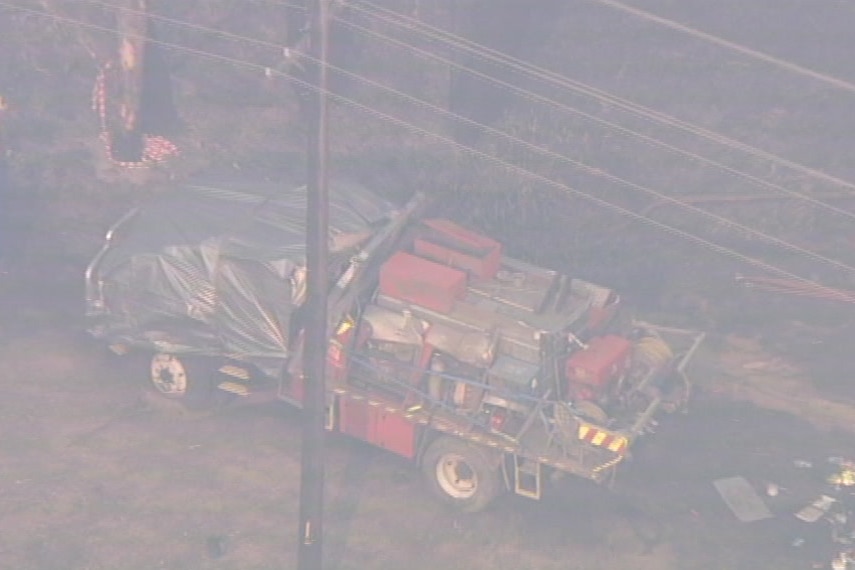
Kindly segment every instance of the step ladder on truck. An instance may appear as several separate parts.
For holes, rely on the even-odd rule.
[[[501,243],[448,220],[421,218],[424,200],[419,196],[375,222],[338,268],[329,299],[330,334],[327,374],[327,430],[362,440],[411,460],[421,468],[427,485],[440,499],[462,511],[479,511],[504,491],[539,500],[550,478],[568,474],[608,485],[638,439],[650,432],[659,413],[682,409],[691,391],[687,368],[704,337],[702,333],[658,327],[645,322],[622,322],[620,297],[610,289],[505,256]],[[149,376],[155,393],[193,405],[218,395],[244,402],[271,396],[299,407],[303,396],[299,302],[299,266],[288,274],[292,303],[286,318],[272,325],[274,310],[266,311],[263,319],[230,318],[250,310],[224,296],[233,269],[211,272],[212,258],[229,267],[231,248],[221,244],[213,255],[208,237],[196,256],[176,263],[183,280],[171,275],[170,284],[188,285],[186,313],[198,323],[230,326],[204,338],[208,345],[169,333],[163,324],[145,329],[128,308],[144,294],[125,295],[114,276],[143,262],[125,263],[123,256],[110,253],[128,217],[112,229],[102,250],[87,270],[87,297],[94,333],[119,351],[146,346],[153,354]],[[282,350],[265,353],[235,350],[239,342],[258,332],[252,326],[267,327]],[[139,277],[128,270],[125,282]]]

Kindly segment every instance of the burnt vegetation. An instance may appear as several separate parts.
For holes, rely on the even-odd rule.
[[[845,148],[807,144],[803,135],[819,120],[814,105],[839,106],[834,93],[749,61],[724,62],[722,52],[698,43],[686,48],[664,32],[606,17],[594,7],[544,0],[535,7],[520,1],[421,2],[413,0],[359,5],[338,12],[332,27],[332,149],[334,170],[398,200],[418,190],[433,194],[438,213],[477,227],[505,241],[511,254],[615,286],[653,310],[663,309],[707,321],[727,320],[728,301],[743,294],[733,283],[733,274],[752,270],[744,262],[655,227],[664,224],[811,279],[838,286],[849,285],[847,272],[781,245],[781,240],[845,263],[852,263],[850,219],[821,209],[804,197],[849,208],[851,190],[639,115],[579,88],[576,78],[704,128],[842,176],[848,155]],[[143,172],[124,172],[106,162],[90,100],[94,76],[116,50],[116,3],[42,0],[25,12],[3,8],[3,94],[11,106],[4,124],[16,189],[15,206],[28,214],[20,230],[30,236],[62,232],[65,240],[28,240],[36,255],[51,241],[52,254],[88,255],[110,218],[130,204],[200,172],[263,176],[303,170],[305,128],[301,119],[301,88],[276,72],[286,67],[282,46],[294,45],[304,32],[305,18],[298,3],[210,1],[150,2],[150,29],[167,59],[180,123],[174,137],[182,155]],[[405,16],[539,66],[540,78],[445,43],[436,31],[421,34],[374,7],[388,7]],[[544,80],[552,72],[572,79],[562,87]],[[618,212],[591,201],[589,197],[616,205]],[[286,68],[300,80],[300,65]],[[783,186],[802,197],[777,191]],[[610,42],[617,33],[628,40]]]

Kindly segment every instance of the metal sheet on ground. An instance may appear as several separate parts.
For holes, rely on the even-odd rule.
[[[765,503],[746,479],[740,476],[720,479],[712,482],[716,489],[733,514],[742,522],[753,522],[769,518],[773,516]]]
[[[801,520],[808,523],[814,523],[828,513],[836,499],[825,495],[822,496],[796,513],[795,516]]]

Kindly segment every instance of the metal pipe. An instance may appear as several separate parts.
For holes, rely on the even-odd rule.
[[[682,374],[686,367],[693,357],[695,353],[699,348],[702,343],[705,339],[707,333],[699,333],[696,337],[692,345],[683,357],[677,367],[677,371]]]
[[[336,289],[345,289],[354,281],[363,265],[374,255],[377,250],[406,225],[409,220],[418,214],[421,209],[427,204],[426,196],[418,192],[408,202],[403,209],[395,213],[392,220],[382,229],[372,237],[369,241],[351,261],[350,265],[336,283]]]
[[[124,215],[109,228],[105,236],[105,242],[99,251],[86,268],[84,274],[86,293],[87,309],[94,305],[98,306],[99,308],[103,306],[103,282],[99,280],[97,287],[92,281],[93,274],[112,245],[112,242],[118,229],[128,221],[139,213],[139,208],[133,208]]]
[[[642,320],[637,320],[633,319],[631,324],[634,326],[644,327],[656,332],[665,333],[670,333],[684,335],[695,335],[700,334],[698,330],[687,329],[674,327],[669,327],[660,325],[656,325]]]
[[[646,426],[658,410],[663,400],[662,396],[656,396],[651,402],[646,409],[636,421],[629,431],[630,444],[635,439],[642,434]]]

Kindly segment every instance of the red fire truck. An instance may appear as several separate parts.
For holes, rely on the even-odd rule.
[[[636,440],[650,430],[659,412],[679,410],[690,393],[686,367],[704,335],[622,320],[620,297],[610,289],[506,256],[501,243],[446,219],[423,217],[420,196],[398,210],[359,188],[333,186],[330,312],[327,383],[327,429],[368,442],[411,460],[422,469],[428,485],[439,498],[465,512],[482,509],[504,490],[539,500],[548,475],[568,474],[608,483]],[[91,332],[118,352],[145,351],[151,355],[148,377],[153,392],[192,407],[272,396],[299,407],[303,397],[301,311],[305,290],[301,217],[305,215],[304,189],[290,193],[196,185],[128,214],[110,230],[104,247],[87,270],[87,304]]]

